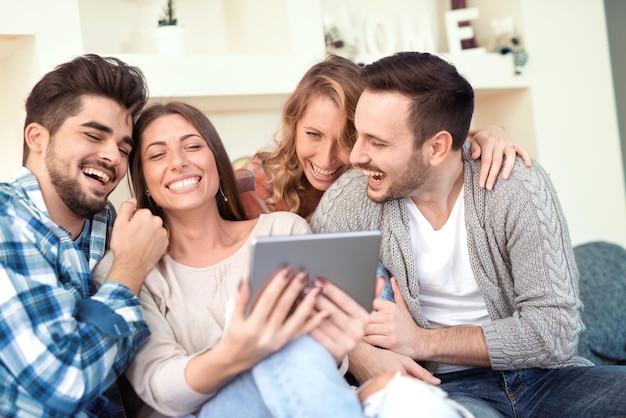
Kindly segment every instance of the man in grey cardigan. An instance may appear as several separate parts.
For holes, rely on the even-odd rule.
[[[362,75],[365,87],[357,106],[355,120],[358,137],[349,159],[356,169],[347,172],[326,192],[311,221],[314,232],[380,229],[384,235],[379,257],[392,276],[387,289],[395,302],[376,298],[364,340],[350,355],[350,371],[360,384],[374,376],[397,370],[437,384],[477,416],[614,416],[626,413],[626,368],[619,366],[596,366],[576,354],[579,335],[584,329],[580,316],[582,305],[578,296],[578,274],[567,225],[550,178],[537,162],[529,169],[517,162],[508,181],[499,182],[491,191],[479,187],[479,161],[473,161],[465,144],[473,112],[473,89],[454,67],[440,58],[426,53],[406,52],[387,57],[365,67]]]

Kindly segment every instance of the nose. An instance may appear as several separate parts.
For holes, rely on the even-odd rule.
[[[317,163],[323,167],[330,168],[333,164],[338,155],[339,151],[336,141],[332,140],[325,140],[321,145]]]
[[[102,159],[106,160],[109,164],[114,166],[119,165],[122,160],[122,154],[119,147],[118,142],[112,139],[110,140],[102,141],[102,146],[99,154]]]
[[[368,162],[369,160],[365,151],[365,142],[360,135],[358,136],[356,141],[351,151],[349,159],[352,165],[364,164]]]
[[[172,170],[178,170],[186,167],[189,165],[185,154],[179,150],[175,150],[171,153],[170,166]]]

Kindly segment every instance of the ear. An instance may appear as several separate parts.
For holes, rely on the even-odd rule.
[[[453,139],[450,133],[446,131],[440,131],[428,140],[426,142],[424,146],[428,153],[428,161],[431,166],[438,166],[445,160],[451,151],[453,142]]]
[[[27,125],[24,131],[24,138],[29,148],[32,153],[41,153],[47,144],[49,137],[49,133],[47,129],[41,125],[37,123],[31,123]]]

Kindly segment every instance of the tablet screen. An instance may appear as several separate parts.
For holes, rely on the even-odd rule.
[[[381,237],[380,231],[355,231],[351,232],[341,232],[283,236],[255,237],[251,239],[251,268],[250,272],[251,302],[254,301],[267,281],[284,265],[289,265],[293,270],[302,269],[307,270],[312,281],[315,277],[323,277],[334,283],[364,307],[367,311],[371,311],[375,291],[376,273]]]

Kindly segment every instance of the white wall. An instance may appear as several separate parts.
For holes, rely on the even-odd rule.
[[[82,43],[76,0],[59,0],[52,2],[33,0],[0,0],[0,143],[1,148],[0,159],[0,181],[5,181],[21,166],[22,154],[22,131],[24,120],[24,102],[29,91],[42,74],[48,71],[55,65],[81,53]]]
[[[522,0],[522,8],[525,40],[530,54],[528,69],[531,77],[534,118],[537,129],[538,158],[551,175],[569,224],[573,242],[578,243],[596,240],[606,240],[626,245],[626,202],[623,170],[620,152],[620,141],[615,104],[603,2],[599,0]]]

